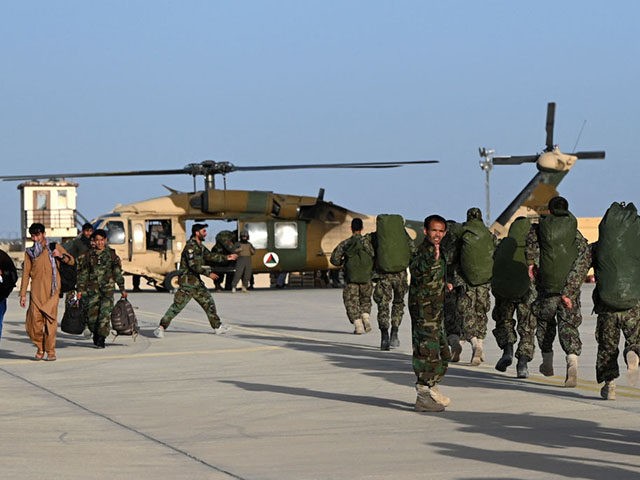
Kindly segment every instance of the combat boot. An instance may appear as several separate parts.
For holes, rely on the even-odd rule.
[[[495,366],[495,369],[504,373],[511,364],[512,364],[513,360],[513,344],[507,344],[503,350],[503,354],[501,358],[500,358]]]
[[[352,333],[359,335],[364,334],[365,332],[364,326],[362,321],[359,317],[353,322],[354,328],[354,332]]]
[[[483,350],[483,339],[479,339],[476,337],[472,337],[471,341],[472,347],[472,358],[470,362],[472,366],[479,366],[484,359]]]
[[[430,393],[432,398],[439,404],[444,406],[445,407],[449,406],[450,402],[450,398],[441,393],[438,386],[434,385],[435,386],[430,387]]]
[[[553,359],[553,351],[548,352],[542,352],[543,361],[539,368],[540,373],[546,376],[554,376]]]
[[[577,386],[578,378],[578,356],[574,354],[568,354],[566,357],[567,368],[566,377],[564,384],[564,386],[568,388],[572,388]]]
[[[447,337],[447,340],[451,350],[451,362],[459,362],[462,351],[462,346],[459,335],[452,334]]]
[[[600,392],[601,397],[606,400],[615,400],[616,398],[616,388],[615,384],[613,380],[609,381],[606,381]]]
[[[640,372],[639,368],[640,358],[635,351],[629,350],[625,356],[627,364],[627,378],[629,385],[633,386],[637,385],[640,378]]]
[[[445,410],[445,406],[435,400],[431,394],[431,390],[428,386],[424,385],[416,385],[417,395],[415,406],[415,411],[420,412],[440,412]]]
[[[372,329],[370,321],[370,314],[368,313],[363,313],[361,317],[363,325],[365,332],[369,332]]]
[[[381,344],[380,348],[382,351],[386,351],[390,350],[390,342],[389,333],[388,329],[381,328]]]
[[[521,356],[518,360],[516,367],[517,378],[528,378],[529,376],[528,366],[528,362],[526,358],[522,357]]]
[[[390,338],[390,346],[391,348],[395,348],[399,347],[400,343],[398,337],[398,328],[397,326],[393,326],[391,327]]]

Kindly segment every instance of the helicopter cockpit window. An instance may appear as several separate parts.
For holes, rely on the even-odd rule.
[[[298,227],[296,222],[276,222],[274,232],[275,248],[288,249],[298,248]]]
[[[267,241],[268,235],[266,222],[252,222],[250,223],[245,223],[243,229],[249,233],[250,240],[255,249],[267,249]]]
[[[124,244],[126,239],[125,234],[124,223],[119,221],[110,221],[106,224],[105,228],[107,231],[108,239],[108,243],[113,244]]]
[[[167,249],[167,243],[171,235],[171,224],[170,220],[148,220],[146,223],[146,228],[147,236],[146,234],[147,243],[146,248],[149,250],[161,250],[163,251]]]

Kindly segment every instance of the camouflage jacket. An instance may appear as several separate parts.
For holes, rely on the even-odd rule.
[[[576,244],[578,252],[577,256],[567,276],[566,282],[562,294],[571,298],[577,298],[580,293],[580,288],[584,281],[588,271],[592,263],[592,251],[587,241],[579,231],[576,231]],[[529,231],[526,240],[525,254],[528,265],[533,265],[538,268],[540,264],[540,255],[539,232],[538,225],[534,223]]]
[[[211,267],[215,264],[225,263],[227,254],[223,253],[213,253],[201,243],[199,244],[193,237],[188,240],[184,249],[181,255],[181,270],[180,285],[197,285],[201,283],[200,275],[208,276],[212,271]]]
[[[76,259],[83,254],[88,252],[91,248],[90,239],[81,234],[73,239],[69,241],[64,243],[63,246],[67,251],[70,254]]]
[[[440,299],[441,302],[444,297],[446,269],[447,261],[444,253],[441,249],[440,259],[436,260],[435,255],[435,247],[429,240],[425,238],[412,257],[410,261],[409,269],[411,277],[409,291],[409,304],[421,304],[432,299]]]
[[[78,265],[77,288],[79,292],[90,294],[96,292],[110,293],[114,290],[116,283],[121,292],[125,288],[120,259],[114,250],[107,246],[104,250],[100,251],[93,249],[81,255],[78,259]]]

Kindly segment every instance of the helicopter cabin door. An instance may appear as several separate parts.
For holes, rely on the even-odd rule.
[[[252,222],[239,223],[239,232],[245,231],[249,232],[249,240],[257,250],[253,257],[252,264],[257,271],[265,271],[265,269],[277,271],[300,271],[305,269],[307,257],[307,223],[303,221],[284,221]]]

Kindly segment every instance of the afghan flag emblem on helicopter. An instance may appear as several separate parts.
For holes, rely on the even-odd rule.
[[[278,255],[274,252],[268,252],[264,255],[263,260],[263,264],[268,268],[272,268],[278,265],[279,261],[279,259]]]

